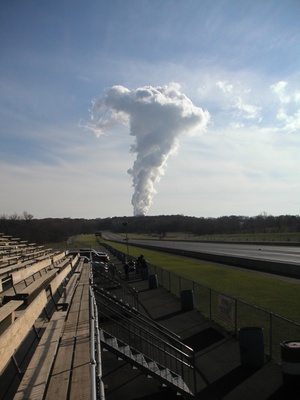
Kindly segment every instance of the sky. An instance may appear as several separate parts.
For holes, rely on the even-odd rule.
[[[22,215],[24,211],[38,218],[98,218],[139,215],[183,215],[207,218],[232,215],[256,216],[262,213],[270,215],[299,215],[300,191],[300,0],[113,0],[58,0],[46,1],[0,0],[0,216]]]

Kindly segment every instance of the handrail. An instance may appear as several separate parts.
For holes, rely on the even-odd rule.
[[[96,376],[95,345],[95,317],[94,312],[93,297],[93,293],[91,287],[90,288],[90,299],[89,303],[90,311],[90,382],[91,400],[95,400],[97,399],[96,390]]]
[[[98,296],[95,296],[96,304],[102,306],[100,311],[98,307],[98,312],[102,313],[105,317],[122,327],[122,329],[126,329],[131,333],[130,329],[125,327],[124,321],[126,320],[129,326],[135,327],[141,332],[149,335],[156,341],[154,345],[159,348],[156,343],[159,342],[170,347],[170,349],[189,359],[193,358],[194,353],[193,349],[189,347],[183,343],[178,341],[178,345],[180,342],[181,348],[175,346],[164,338],[158,335],[161,333],[158,328],[156,328],[155,332],[151,332],[150,330],[143,327],[132,319],[126,318],[126,316],[114,308],[102,302]],[[114,317],[104,313],[103,307],[110,311],[114,313]],[[188,350],[185,353],[182,349]],[[118,321],[121,320],[122,324]]]
[[[96,286],[95,285],[94,290],[97,294],[98,293],[104,298],[111,302],[116,306],[124,308],[130,313],[134,315],[134,317],[157,329],[157,328],[164,332],[172,341],[178,341],[182,344],[180,336],[165,327],[147,316],[148,315],[142,314],[138,311],[139,310],[134,309],[120,299],[116,298],[111,294],[103,289]]]
[[[102,363],[101,356],[100,337],[97,308],[94,293],[91,286],[90,287],[90,344],[90,359],[91,357],[90,370],[91,374],[90,376],[91,400],[105,400],[104,386],[102,380]],[[99,383],[99,393],[97,393],[97,380]]]
[[[191,354],[188,354],[174,346],[148,330],[140,326],[130,319],[126,319],[126,317],[98,301],[98,296],[95,296],[96,302],[98,306],[98,311],[105,319],[102,325],[102,330],[131,348],[132,350],[142,354],[147,358],[154,361],[163,368],[167,368],[174,373],[182,377],[188,386],[194,388],[196,394],[196,382],[195,357],[194,352],[191,348]],[[114,314],[110,315],[113,310]]]
[[[102,272],[98,270],[93,269],[93,273],[94,277],[100,277],[104,279],[109,282],[111,282],[118,286],[122,291],[122,297],[125,301],[125,297],[128,301],[128,295],[130,299],[133,299],[133,306],[138,309],[138,292],[133,288],[125,284],[124,283],[121,279],[115,276],[114,276],[109,272]]]
[[[102,378],[102,366],[101,347],[100,330],[99,325],[98,312],[95,298],[93,295],[93,300],[95,316],[95,324],[96,334],[97,354],[97,362],[98,370],[97,377],[99,384],[99,392],[100,400],[105,400],[105,393],[104,386]]]

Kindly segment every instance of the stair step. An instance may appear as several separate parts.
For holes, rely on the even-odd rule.
[[[148,364],[149,371],[150,370],[155,373],[158,374],[160,370],[160,369],[157,363],[153,361],[149,361]],[[153,377],[148,375],[148,378],[153,378]]]
[[[164,378],[171,382],[172,382],[172,379],[173,377],[169,369],[162,369],[159,371],[159,375]]]
[[[189,388],[182,378],[179,376],[174,376],[176,377],[172,377],[171,380],[168,379],[171,383],[175,385],[179,388],[180,388],[186,392],[190,394],[192,394],[191,390]]]
[[[129,358],[136,362],[133,368],[139,367],[137,364],[149,369],[150,374],[147,375],[148,378],[152,378],[161,379],[163,386],[168,385],[168,381],[178,393],[185,393],[193,396],[193,394],[187,385],[181,377],[167,368],[162,367],[159,364],[133,349],[128,345],[114,337],[109,333],[102,329],[100,329],[100,339],[104,342],[109,346],[113,347],[119,354],[119,359],[126,359],[122,354],[128,358]]]
[[[107,344],[117,349],[118,349],[119,346],[118,345],[117,339],[114,337],[110,337],[112,338],[106,338],[105,341]]]
[[[131,358],[137,362],[142,365],[147,365],[147,362],[143,354],[141,353],[135,353],[137,354],[133,354],[132,353]],[[137,369],[137,367],[135,366],[132,367],[135,369]]]
[[[126,355],[126,356],[131,357],[132,357],[132,353],[131,349],[129,345],[123,345],[125,346],[120,346],[118,347],[119,351]]]

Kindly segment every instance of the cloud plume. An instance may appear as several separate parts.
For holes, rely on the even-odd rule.
[[[91,113],[91,122],[88,126],[98,137],[111,130],[116,123],[122,123],[130,126],[130,134],[135,138],[130,150],[136,157],[132,167],[128,172],[132,178],[134,192],[132,197],[133,215],[146,215],[152,203],[153,197],[156,192],[154,187],[164,173],[169,156],[177,150],[179,135],[192,133],[199,134],[205,129],[210,117],[208,111],[196,106],[192,102],[182,91],[178,84],[173,83],[158,87],[147,86],[131,90],[122,86],[114,86],[107,90],[103,97],[93,102],[93,107]]]

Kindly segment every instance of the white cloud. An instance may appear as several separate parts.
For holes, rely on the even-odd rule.
[[[199,138],[197,143],[190,138],[186,138],[182,141],[180,157],[170,159],[167,173],[159,185],[156,200],[151,209],[151,213],[156,214],[161,207],[171,213],[182,213],[188,215],[199,215],[214,216],[227,215],[231,213],[245,215],[258,215],[263,208],[273,215],[282,214],[282,203],[297,215],[297,205],[295,200],[300,193],[300,186],[298,178],[299,165],[298,152],[300,141],[296,133],[287,138],[282,136],[281,132],[265,131],[258,128],[247,129],[243,128],[233,130],[228,127],[221,130],[211,131]],[[179,208],[178,199],[182,200]]]
[[[296,103],[300,103],[300,91],[296,91],[294,95],[294,98]]]
[[[300,93],[297,89],[293,92],[287,93],[288,81],[280,81],[270,86],[271,91],[279,98],[280,105],[276,113],[276,117],[280,124],[277,128],[287,132],[292,132],[296,131],[300,129],[300,108],[299,110]]]
[[[250,120],[256,120],[256,122],[261,122],[261,115],[262,107],[259,102],[259,93],[256,95],[246,82],[242,82],[240,79],[236,79],[234,83],[232,83],[227,80],[218,80],[216,83],[216,87],[222,92],[214,93],[214,100],[215,104],[219,104],[220,110],[225,111],[224,117],[228,120],[228,125],[235,127],[243,126]]]
[[[271,85],[270,87],[272,92],[276,94],[278,97],[281,104],[286,104],[290,102],[290,96],[287,95],[285,90],[287,86],[288,83],[285,81],[280,81],[276,83]]]
[[[216,81],[216,86],[220,88],[224,93],[229,93],[233,91],[233,85],[229,83],[226,81],[218,81],[217,83]]]
[[[279,120],[283,122],[282,130],[283,129],[290,132],[291,132],[300,130],[300,109],[292,115],[288,115],[285,110],[286,109],[280,108],[277,114],[278,121]]]
[[[257,119],[259,116],[261,109],[261,107],[256,106],[252,104],[245,104],[241,97],[237,97],[235,103],[232,108],[238,110],[239,114],[242,118],[249,119]]]

